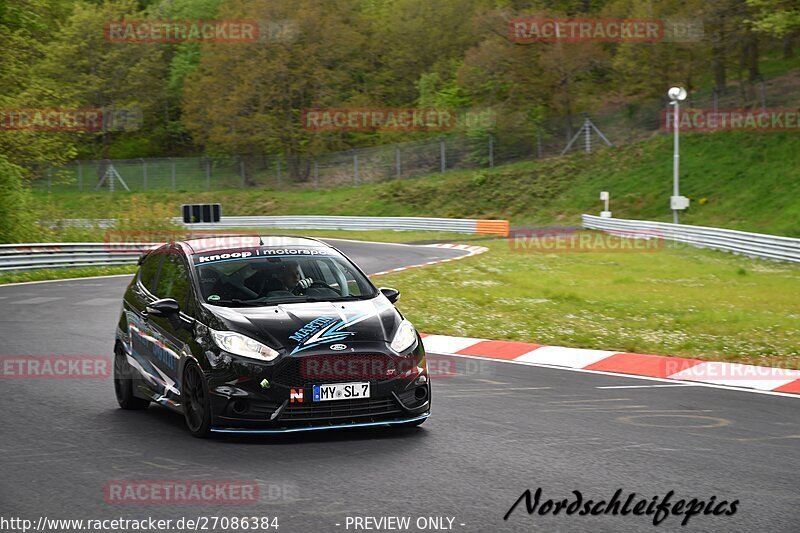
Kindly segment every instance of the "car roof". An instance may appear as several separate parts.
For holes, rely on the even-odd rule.
[[[282,236],[270,235],[264,236],[249,234],[244,235],[232,234],[228,235],[210,235],[203,237],[197,237],[177,242],[188,255],[212,251],[248,247],[309,247],[334,249],[330,245],[317,239],[297,236]]]

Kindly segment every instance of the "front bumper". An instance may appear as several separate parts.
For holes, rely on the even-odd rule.
[[[219,432],[286,432],[347,427],[362,427],[408,423],[423,419],[430,414],[431,390],[424,359],[424,349],[421,345],[403,356],[379,350],[380,346],[359,346],[360,350],[351,354],[310,353],[301,357],[288,358],[276,365],[235,365],[213,370],[208,374],[212,416],[212,430]],[[369,381],[370,385],[370,398],[313,402],[313,386],[333,383]],[[339,367],[324,364],[320,359],[328,357],[339,361],[351,357],[357,361],[370,363],[367,374],[330,374],[325,372]],[[323,373],[308,375],[311,367]]]

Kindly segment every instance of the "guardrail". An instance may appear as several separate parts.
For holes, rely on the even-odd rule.
[[[82,267],[91,266],[110,266],[130,264],[135,264],[143,251],[158,245],[157,243],[33,243],[31,244],[6,244],[0,245],[0,271],[14,271],[50,268]]]
[[[296,229],[381,230],[409,230],[450,232],[472,234],[494,234],[506,236],[509,232],[509,222],[505,220],[486,220],[407,217],[287,216],[222,217],[220,223],[198,224],[183,224],[182,219],[172,219],[176,224],[190,230],[208,231],[219,230],[271,228]],[[109,242],[91,243],[41,243],[0,245],[0,271],[25,270],[52,268],[123,265],[135,263],[143,251],[159,244],[135,242],[114,242],[117,237],[130,238],[138,232],[121,230],[115,232],[109,229]],[[106,229],[114,227],[115,219],[88,220],[80,219],[63,220],[66,225]],[[169,231],[152,231],[149,238],[169,235]],[[142,230],[141,235],[149,233]]]
[[[494,234],[504,236],[508,236],[510,226],[508,220],[487,220],[444,218],[406,217],[333,216],[230,216],[222,217],[219,223],[206,223],[184,224],[182,219],[178,217],[172,219],[173,223],[188,229],[207,230],[241,228],[308,229],[356,230],[403,230],[436,231],[475,234]],[[62,224],[77,227],[92,227],[107,229],[114,226],[116,219],[65,219]]]
[[[335,216],[225,216],[217,223],[209,223],[187,224],[186,227],[203,230],[242,228],[312,229],[353,230],[411,230],[453,232],[471,234],[495,234],[507,236],[509,231],[509,222],[505,220],[485,220],[442,218],[404,217]],[[182,219],[173,219],[178,224],[182,224]]]
[[[668,240],[685,243],[692,246],[727,251],[743,255],[781,261],[800,262],[800,239],[787,237],[717,228],[647,221],[606,218],[584,214],[582,220],[583,228],[600,230],[612,233],[629,233],[644,232]]]

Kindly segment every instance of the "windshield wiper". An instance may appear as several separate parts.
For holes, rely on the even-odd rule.
[[[264,306],[264,302],[257,302],[252,300],[230,299],[226,299],[224,300],[219,300],[212,302],[206,302],[207,304],[212,305],[226,305],[231,304],[244,306],[257,307]]]
[[[311,302],[328,302],[349,301],[364,300],[369,298],[362,296],[341,296],[333,298],[319,297],[308,297],[306,301]]]
[[[206,302],[211,305],[221,305],[231,304],[252,307],[258,307],[297,303],[310,303],[329,302],[352,301],[366,300],[375,297],[370,295],[356,296],[352,295],[350,296],[342,296],[333,298],[321,297],[298,296],[291,298],[284,298],[271,300],[262,298],[250,300],[235,299],[219,300],[215,302]]]

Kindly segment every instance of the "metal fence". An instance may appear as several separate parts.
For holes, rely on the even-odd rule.
[[[648,235],[697,247],[727,251],[743,255],[781,261],[800,262],[800,239],[726,229],[658,222],[607,218],[584,214],[582,217],[583,227],[612,233],[633,234],[639,231]]]
[[[493,134],[483,131],[313,155],[303,155],[292,158],[275,155],[235,155],[223,157],[183,157],[97,160],[77,160],[60,167],[28,163],[35,177],[32,183],[34,189],[53,192],[132,191],[162,190],[181,191],[218,190],[240,188],[297,189],[322,189],[369,184],[461,169],[481,169],[524,160],[539,159],[560,155],[583,125],[584,117],[579,115],[566,119],[558,118],[531,125],[523,114],[512,114],[498,118],[501,122]],[[638,110],[623,123],[598,115],[600,129],[609,128],[611,140],[619,139],[626,142],[650,135],[659,128],[658,113],[661,104],[657,101],[653,106]],[[582,135],[580,142],[574,144],[573,150],[587,150]],[[601,148],[600,140],[596,138],[591,151]]]
[[[32,183],[35,189],[57,192],[126,191],[166,190],[179,191],[217,190],[238,188],[303,189],[355,186],[457,169],[491,167],[497,164],[523,159],[531,155],[532,149],[518,143],[512,146],[497,147],[494,137],[485,135],[476,138],[451,137],[371,147],[316,155],[306,155],[290,158],[272,155],[252,156],[164,158],[113,160],[76,160],[62,167],[30,165],[36,177]]]
[[[135,264],[143,251],[158,245],[154,243],[33,243],[31,244],[10,244],[0,245],[0,271],[14,271],[50,268],[72,268],[92,266],[109,266]]]

